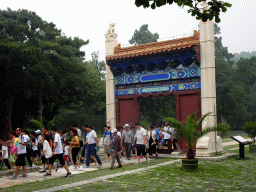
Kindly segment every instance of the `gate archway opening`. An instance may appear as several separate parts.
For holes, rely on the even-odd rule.
[[[159,125],[163,125],[163,118],[166,117],[176,117],[175,97],[172,93],[171,95],[167,96],[159,96],[155,97],[151,96],[147,97],[143,97],[139,98],[140,118],[141,121],[145,121],[149,123],[149,124],[153,124],[154,123],[159,126]]]

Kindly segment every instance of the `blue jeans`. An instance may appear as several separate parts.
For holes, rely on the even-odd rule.
[[[86,158],[86,166],[89,166],[90,164],[90,158],[91,154],[95,157],[99,165],[102,165],[102,163],[97,154],[95,149],[96,145],[97,144],[90,144],[92,145],[87,145],[87,149],[86,153],[87,151]]]

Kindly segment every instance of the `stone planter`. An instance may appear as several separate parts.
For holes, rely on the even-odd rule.
[[[198,159],[182,159],[182,162],[183,170],[197,170],[198,168]]]
[[[256,153],[256,145],[249,145],[249,152],[252,153]]]

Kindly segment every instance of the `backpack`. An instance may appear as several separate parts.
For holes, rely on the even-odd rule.
[[[32,150],[32,144],[30,143],[32,143],[30,139],[29,137],[29,139],[26,146],[26,150],[28,151]]]

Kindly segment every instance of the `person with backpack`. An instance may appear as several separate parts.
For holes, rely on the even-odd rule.
[[[17,128],[16,131],[16,133],[19,137],[19,144],[17,148],[17,154],[15,163],[16,167],[15,168],[15,172],[13,176],[12,175],[12,179],[17,179],[17,177],[20,166],[22,166],[23,172],[22,177],[27,177],[26,164],[25,160],[26,154],[26,146],[28,141],[28,137],[26,137],[23,133],[22,128]]]
[[[30,168],[31,170],[33,165],[31,159],[32,153],[32,149],[30,137],[28,136],[28,132],[27,130],[23,130],[23,136],[27,138],[26,150],[26,154],[25,155],[28,162],[30,166]]]
[[[32,141],[31,146],[32,144],[32,153],[31,154],[33,158],[33,159],[35,166],[37,162],[38,150],[38,137],[37,139],[36,134],[37,133],[33,132],[31,134]]]

